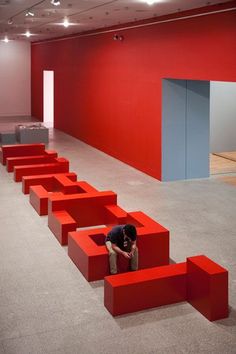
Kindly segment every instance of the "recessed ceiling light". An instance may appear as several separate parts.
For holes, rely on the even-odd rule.
[[[25,34],[25,35],[28,39],[31,35],[30,31],[28,29]]]
[[[155,3],[155,0],[146,0],[147,4],[151,6],[152,5]]]
[[[51,4],[55,6],[59,6],[60,5],[60,1],[58,0],[51,0]]]
[[[63,22],[63,26],[67,28],[69,25],[69,21],[66,17]]]
[[[26,14],[25,15],[26,17],[30,16],[34,16],[34,12],[31,10],[27,10]]]

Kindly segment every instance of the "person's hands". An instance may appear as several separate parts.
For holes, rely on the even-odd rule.
[[[131,254],[132,253],[124,252],[122,253],[125,258],[130,259],[132,257]]]

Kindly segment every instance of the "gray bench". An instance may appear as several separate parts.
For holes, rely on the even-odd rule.
[[[16,143],[16,137],[15,132],[9,131],[4,131],[6,132],[1,132],[0,135],[0,141],[2,145],[7,144],[12,144]]]
[[[32,126],[34,125],[28,126],[23,126],[19,125],[15,127],[16,137],[17,137],[17,141],[22,144],[42,143],[48,143],[49,137],[49,129],[43,126]]]

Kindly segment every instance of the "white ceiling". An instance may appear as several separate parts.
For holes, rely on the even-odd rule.
[[[202,0],[157,0],[153,5],[149,5],[143,0],[61,0],[61,4],[58,6],[51,5],[51,0],[35,1],[37,0],[28,0],[24,1],[18,0],[0,0],[0,40],[6,36],[10,39],[23,39],[31,41],[35,41],[58,37],[70,34],[83,32],[112,26],[160,16],[215,4],[228,2],[230,0],[214,0],[210,1]],[[63,20],[66,16],[71,24],[66,29],[62,24]],[[34,17],[24,16],[29,8],[34,13]],[[24,34],[28,29],[33,34],[29,39]]]

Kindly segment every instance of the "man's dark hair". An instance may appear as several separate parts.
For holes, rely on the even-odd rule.
[[[124,227],[125,234],[133,241],[137,240],[136,239],[137,232],[135,226],[131,224],[126,224]]]

